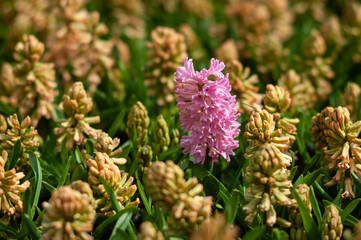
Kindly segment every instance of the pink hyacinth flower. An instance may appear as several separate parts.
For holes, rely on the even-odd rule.
[[[177,96],[177,106],[180,111],[181,126],[184,128],[184,132],[190,132],[190,136],[183,136],[181,140],[180,144],[184,149],[183,154],[190,153],[194,158],[194,163],[204,162],[207,154],[215,163],[220,155],[228,161],[230,161],[229,154],[234,155],[233,150],[239,146],[238,141],[234,140],[238,135],[240,130],[238,129],[240,125],[237,120],[240,115],[235,108],[236,104],[235,96],[230,96],[231,86],[228,79],[228,74],[225,75],[221,72],[225,67],[224,63],[215,59],[211,59],[209,69],[204,69],[199,72],[194,70],[192,59],[185,58],[184,67],[178,67],[174,81],[177,83],[175,92]],[[212,75],[218,78],[214,81],[207,78]]]

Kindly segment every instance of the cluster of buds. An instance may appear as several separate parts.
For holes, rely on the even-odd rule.
[[[292,13],[289,8],[287,0],[274,0],[268,1],[262,0],[254,1],[250,0],[242,1],[231,0],[226,7],[226,11],[231,18],[236,20],[236,28],[240,36],[241,40],[239,44],[240,49],[243,54],[242,58],[251,58],[253,54],[249,49],[253,49],[256,56],[257,62],[260,62],[259,69],[262,73],[275,70],[278,68],[279,64],[284,62],[287,51],[282,47],[284,42],[292,35],[292,24],[293,20]]]
[[[178,129],[172,129],[170,134],[171,136],[171,142],[170,146],[178,146],[180,143],[180,133]]]
[[[179,29],[180,33],[184,36],[187,49],[190,57],[195,59],[199,59],[205,56],[207,54],[206,53],[198,37],[191,27],[189,25],[185,24],[182,24]]]
[[[151,147],[147,145],[144,146],[138,149],[137,155],[136,157],[139,164],[138,170],[142,173],[149,167],[153,159],[153,152]]]
[[[8,39],[7,45],[13,48],[15,43],[19,41],[24,33],[27,33],[33,31],[37,33],[43,34],[47,26],[47,20],[50,3],[45,0],[27,1],[29,0],[17,0],[16,3],[9,1],[4,1],[2,7],[1,16],[2,14],[2,20],[5,25],[10,30],[8,33]]]
[[[155,206],[160,208],[165,212],[171,212],[168,221],[167,233],[170,235],[179,234],[183,234],[187,235],[195,230],[195,229],[202,221],[211,216],[213,202],[211,197],[206,197],[198,195],[203,191],[203,186],[199,184],[197,179],[194,177],[186,181],[184,178],[184,173],[180,167],[171,161],[165,162],[155,162],[147,169],[146,174],[145,189],[152,199]]]
[[[28,180],[20,184],[20,180],[26,176],[23,172],[16,172],[15,168],[11,169],[12,170],[5,171],[5,165],[8,159],[8,154],[4,149],[0,158],[0,197],[1,201],[0,208],[0,213],[7,217],[14,215],[16,211],[21,213],[23,209],[23,203],[21,200],[19,195],[27,190],[30,185],[30,182]]]
[[[292,226],[290,230],[290,239],[292,240],[296,240],[307,239],[306,232],[304,228],[303,223],[302,217],[298,207],[293,208],[289,209],[289,219],[292,224]],[[311,204],[309,197],[309,190],[310,190],[307,184],[299,184],[295,189],[295,190],[299,195],[302,201],[305,205],[311,216],[312,207]]]
[[[154,150],[154,154],[157,156],[159,156],[161,152],[167,150],[170,144],[169,128],[168,128],[167,124],[162,115],[160,115],[159,117],[158,115],[156,122],[154,126],[154,130],[153,130],[155,146]]]
[[[247,187],[245,198],[248,202],[248,204],[244,206],[243,210],[248,214],[245,220],[249,223],[253,222],[255,217],[259,211],[266,213],[265,223],[269,226],[273,226],[277,222],[283,226],[290,227],[291,223],[278,217],[276,213],[275,206],[286,206],[288,207],[295,206],[296,203],[294,199],[288,198],[291,193],[290,188],[292,187],[292,183],[289,179],[290,171],[285,168],[291,164],[286,157],[287,155],[282,153],[280,150],[271,143],[265,143],[258,148],[249,159],[250,159],[250,164],[246,170],[246,181],[252,184],[248,189]]]
[[[286,110],[293,114],[294,114],[297,107],[302,107],[305,111],[312,109],[317,101],[315,93],[315,89],[308,79],[306,79],[297,74],[294,70],[291,69],[281,76],[278,82],[278,85],[287,89],[289,93],[291,101],[289,108]]]
[[[226,64],[226,69],[225,71],[229,73],[229,78],[232,89],[231,94],[235,95],[238,103],[236,107],[237,107],[238,112],[242,113],[246,112],[251,113],[254,109],[261,108],[262,95],[258,93],[259,88],[255,85],[259,82],[257,75],[250,75],[250,67],[244,67],[239,61],[235,60]]]
[[[297,134],[297,129],[296,125],[300,122],[298,118],[290,118],[282,117],[281,113],[282,114],[286,113],[289,108],[291,104],[291,100],[289,91],[286,88],[275,86],[268,84],[265,94],[264,100],[265,109],[274,116],[274,120],[276,121],[276,128],[282,129],[282,135],[289,137],[290,142],[293,143],[296,139],[295,135]]]
[[[54,240],[67,239],[80,239],[89,240],[93,239],[91,235],[88,232],[92,231],[93,227],[93,222],[95,218],[95,211],[93,203],[94,201],[89,184],[81,181],[77,181],[69,186],[62,186],[56,189],[52,192],[52,196],[49,202],[44,202],[43,205],[45,212],[43,216],[43,221],[42,225],[45,231],[42,237],[45,240],[56,239]]]
[[[228,224],[227,224],[226,220],[224,216],[220,214],[212,218],[206,219],[199,227],[195,232],[193,232],[189,239],[192,240],[236,240],[237,238],[237,229]]]
[[[14,114],[7,118],[7,124],[4,117],[5,116],[0,115],[0,149],[5,151],[10,154],[11,154],[13,148],[17,141],[20,140],[21,146],[20,159],[17,164],[17,169],[25,169],[30,166],[29,156],[25,151],[37,151],[39,144],[39,137],[37,131],[34,127],[30,126],[31,120],[29,116],[28,116],[20,123],[16,114]]]
[[[137,236],[138,240],[163,240],[165,239],[162,233],[156,230],[151,222],[147,221],[145,222],[144,222],[140,225],[139,232]]]
[[[252,184],[247,188],[245,197],[248,203],[243,209],[247,214],[246,221],[251,223],[260,211],[266,213],[265,223],[269,226],[273,226],[277,222],[283,226],[290,227],[291,223],[276,216],[275,205],[291,207],[296,205],[295,200],[290,198],[292,182],[289,180],[290,172],[287,168],[291,163],[292,159],[288,153],[290,138],[288,134],[283,134],[283,129],[276,126],[279,123],[274,119],[275,115],[265,110],[257,109],[252,114],[248,123],[246,123],[244,137],[252,144],[246,149],[245,158],[249,159],[250,163],[246,170],[246,181]]]
[[[353,52],[353,61],[357,63],[361,63],[361,45],[359,42],[359,40],[361,36],[361,32],[360,28],[361,24],[361,19],[359,15],[359,13],[361,9],[361,5],[358,1],[352,0],[348,0],[350,1],[346,1],[345,12],[344,10],[343,17],[342,28],[344,31],[348,41],[356,43],[356,44],[357,45],[352,48]]]
[[[21,41],[17,43],[14,54],[14,58],[17,63],[13,69],[12,69],[10,65],[5,65],[2,69],[1,79],[10,82],[1,84],[4,88],[3,92],[10,97],[6,101],[12,106],[17,106],[19,109],[20,115],[23,119],[27,115],[31,114],[32,123],[35,127],[43,116],[48,119],[52,117],[54,108],[53,102],[58,93],[54,89],[57,85],[55,81],[55,72],[53,68],[53,64],[40,62],[40,60],[44,52],[44,44],[38,41],[36,37],[32,35],[24,35]]]
[[[136,143],[138,147],[144,146],[146,141],[147,133],[148,133],[149,119],[147,110],[144,105],[140,102],[138,101],[132,108],[128,116],[127,124],[126,133],[131,140],[133,137],[136,137]],[[133,127],[134,125],[135,129],[136,136],[133,136],[134,132],[133,131]]]
[[[293,11],[298,15],[309,15],[314,19],[319,22],[321,22],[325,19],[326,15],[326,2],[328,1],[322,0],[296,0],[294,5],[293,7]]]
[[[99,12],[88,12],[84,7],[84,1],[64,1],[60,0],[58,6],[53,11],[54,22],[52,21],[49,27],[49,35],[47,39],[47,45],[49,50],[45,58],[55,63],[55,67],[62,75],[63,81],[67,82],[71,80],[71,74],[78,79],[86,79],[89,84],[88,92],[91,92],[96,89],[101,80],[105,75],[107,71],[110,78],[118,76],[115,61],[112,56],[112,50],[116,47],[122,60],[127,63],[129,56],[129,50],[124,43],[119,40],[112,39],[108,40],[99,39],[108,33],[108,28],[102,23],[100,23],[100,16]],[[70,72],[67,72],[67,65],[71,65],[75,68]]]
[[[123,148],[119,147],[118,149],[118,147],[120,143],[120,139],[116,138],[112,139],[107,133],[103,132],[98,136],[98,137],[95,142],[94,147],[96,152],[106,153],[116,164],[123,165],[128,161],[124,158],[117,158],[121,153]]]
[[[333,60],[330,58],[324,58],[327,48],[326,43],[324,39],[321,34],[317,30],[313,30],[310,35],[306,40],[303,46],[303,59],[296,55],[296,60],[299,64],[299,72],[303,72],[303,77],[309,79],[316,88],[316,92],[319,100],[324,101],[328,99],[328,95],[331,93],[332,89],[331,85],[329,81],[333,79],[335,74],[330,66]]]
[[[13,93],[13,89],[15,88],[15,84],[16,84],[14,75],[12,67],[10,63],[5,62],[2,66],[1,70],[0,71],[0,100],[5,103],[9,104],[10,102],[10,98]]]
[[[329,49],[333,49],[334,54],[335,53],[339,53],[343,46],[345,45],[346,41],[343,34],[343,31],[344,25],[341,29],[341,25],[339,20],[337,16],[335,15],[329,17],[322,25],[320,29],[320,30],[326,42]]]
[[[238,50],[236,44],[233,39],[230,39],[226,41],[216,50],[215,54],[216,58],[223,62],[227,65],[233,62],[235,62],[239,59]]]
[[[361,89],[359,85],[355,83],[349,82],[346,87],[342,96],[342,106],[344,106],[349,110],[352,122],[353,121],[355,121],[357,116],[357,109],[359,96],[361,92]]]
[[[335,109],[331,107],[328,107],[313,117],[312,121],[313,121],[311,132],[313,136],[313,140],[317,142],[317,147],[322,149],[326,156],[325,161],[326,159],[327,170],[336,170],[336,173],[332,180],[326,183],[325,186],[329,187],[340,183],[343,178],[345,178],[344,183],[344,192],[342,195],[343,198],[354,198],[355,196],[353,192],[352,179],[350,171],[354,172],[359,177],[361,177],[361,147],[360,149],[361,140],[357,138],[361,130],[361,121],[353,123],[350,119],[350,114],[347,108],[343,107],[339,107]]]
[[[342,220],[340,215],[339,214],[339,210],[332,204],[331,204],[326,207],[323,217],[323,220],[321,228],[321,237],[322,239],[339,240],[342,238],[343,228]]]
[[[173,29],[165,27],[157,27],[156,29],[152,30],[151,35],[152,42],[148,42],[147,45],[148,50],[147,55],[150,60],[147,64],[147,71],[145,74],[145,83],[148,88],[148,93],[150,97],[160,96],[157,100],[158,106],[163,106],[174,101],[175,84],[173,80],[175,70],[176,72],[178,66],[182,64],[184,60],[187,56],[186,47],[184,36],[174,31]]]
[[[210,17],[213,13],[213,8],[212,4],[210,0],[196,0],[190,1],[192,0],[157,0],[156,3],[164,8],[165,11],[172,13],[176,11],[178,9],[182,8],[182,11],[188,14],[191,14],[201,18]]]
[[[144,21],[145,7],[143,1],[139,0],[134,0],[130,2],[125,0],[112,0],[111,2],[113,7],[112,14],[114,20],[110,27],[111,27],[111,32],[116,36],[121,36],[123,35],[131,39],[143,39],[145,35],[145,25]]]
[[[114,191],[117,200],[119,204],[121,209],[133,206],[137,206],[141,202],[137,197],[135,201],[131,201],[131,199],[137,190],[137,186],[133,184],[133,177],[128,178],[128,174],[120,170],[119,168],[114,162],[106,153],[96,152],[95,159],[89,158],[87,163],[89,167],[88,178],[90,184],[93,190],[97,205],[96,211],[99,216],[112,217],[116,212],[111,202],[108,194],[105,189],[104,185],[102,184],[101,179],[102,178],[107,182]]]
[[[81,82],[75,82],[72,86],[68,91],[67,95],[63,95],[63,100],[60,107],[68,118],[59,120],[61,127],[54,129],[55,134],[60,136],[57,140],[59,146],[67,136],[67,141],[66,145],[68,150],[74,149],[74,143],[79,146],[85,144],[86,138],[84,134],[91,137],[95,139],[100,135],[101,131],[91,127],[90,124],[99,123],[100,121],[100,116],[88,117],[84,116],[91,111],[93,106],[92,98],[88,97],[83,85]]]

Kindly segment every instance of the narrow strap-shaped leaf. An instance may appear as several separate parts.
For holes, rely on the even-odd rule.
[[[238,209],[240,205],[240,191],[239,191],[235,189],[235,190],[232,191],[232,194],[230,199],[226,206],[225,210],[225,214],[227,222],[228,223],[233,223],[236,217]]]
[[[350,214],[357,206],[360,203],[361,199],[361,198],[357,198],[359,199],[355,199],[351,202],[344,208],[342,213],[340,215],[342,219],[346,219]]]
[[[146,209],[147,213],[151,216],[153,215],[151,208],[151,203],[146,196],[145,191],[144,193],[144,188],[138,176],[138,172],[136,170],[135,175],[137,183],[138,190],[143,203]]]
[[[94,230],[93,235],[94,239],[105,239],[102,237],[108,233],[114,228],[114,225],[119,218],[121,216],[125,213],[130,212],[135,212],[139,209],[135,207],[129,207],[117,213],[113,216],[105,220]]]
[[[113,189],[110,186],[101,176],[100,179],[102,183],[103,184],[106,191],[115,210],[116,212],[120,212],[121,210],[119,203],[117,200],[116,196]]]
[[[36,155],[32,152],[29,153],[29,158],[31,167],[34,172],[35,178],[35,182],[34,189],[31,194],[30,198],[31,206],[30,218],[32,219],[34,216],[35,211],[35,207],[38,203],[39,200],[42,183],[42,172],[40,164],[38,159]]]
[[[322,216],[320,208],[318,204],[318,203],[317,199],[315,195],[313,186],[310,186],[309,197],[311,203],[312,209],[317,219],[318,224],[319,228],[321,227],[322,223]]]
[[[9,226],[1,221],[0,222],[0,232],[6,233],[8,235],[12,237],[14,237],[18,234],[16,230],[16,229],[13,228]]]
[[[5,170],[7,171],[15,167],[21,154],[21,141],[19,140],[17,140],[14,146],[7,162],[6,161]],[[0,153],[1,155],[1,151]]]
[[[298,205],[301,215],[303,223],[304,228],[308,237],[308,239],[320,239],[320,232],[310,213],[302,200],[297,192],[298,191],[294,191],[294,195],[297,201]]]
[[[242,240],[256,240],[261,239],[264,234],[266,229],[265,226],[258,226],[254,228],[246,233],[242,238]]]
[[[22,220],[22,222],[27,230],[31,237],[31,239],[36,239],[36,240],[41,238],[41,235],[39,231],[36,226],[32,220],[27,213],[23,213]]]
[[[71,157],[70,155],[63,170],[63,172],[60,179],[58,183],[58,187],[62,186],[64,185],[69,172],[70,167],[72,159],[72,155]]]
[[[115,225],[111,235],[110,238],[110,240],[116,239],[115,237],[117,232],[125,232],[130,223],[131,218],[133,214],[133,212],[129,211],[131,212],[127,212],[120,216]]]
[[[68,155],[67,144],[68,137],[65,137],[62,142],[61,145],[61,161],[63,165],[65,165],[68,159]]]
[[[309,186],[311,186],[313,183],[319,176],[322,170],[320,167],[319,169],[318,169],[313,172],[308,174],[303,178],[303,182]]]

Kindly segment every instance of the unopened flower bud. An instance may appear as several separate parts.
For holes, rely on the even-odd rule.
[[[142,103],[138,101],[132,108],[128,116],[128,118],[126,132],[129,138],[131,139],[135,136],[133,136],[133,125],[135,128],[136,132],[136,143],[139,147],[144,145],[145,144],[148,131],[149,121],[148,113],[146,109]]]
[[[343,232],[343,226],[341,217],[339,214],[339,210],[332,204],[331,204],[326,207],[323,217],[323,220],[321,228],[321,236],[323,240],[329,239],[330,240],[340,240]]]
[[[169,130],[167,124],[162,115],[158,116],[155,124],[153,132],[154,136],[155,145],[154,154],[157,156],[159,156],[161,152],[162,152],[168,149],[169,144],[170,146],[170,141]]]
[[[164,240],[164,237],[162,233],[156,230],[151,222],[147,221],[145,222],[143,222],[140,226],[139,232],[137,238],[138,236],[138,240]]]

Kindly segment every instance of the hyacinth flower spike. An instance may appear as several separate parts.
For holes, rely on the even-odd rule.
[[[190,152],[192,157],[194,157],[194,163],[205,162],[206,158],[211,158],[213,162],[217,162],[219,154],[228,161],[230,161],[229,155],[234,155],[233,150],[239,146],[238,140],[234,140],[238,135],[240,130],[237,128],[241,125],[236,121],[240,115],[235,108],[236,104],[235,96],[230,96],[231,86],[228,79],[228,74],[225,75],[221,72],[225,67],[224,63],[212,58],[209,69],[204,69],[199,72],[194,70],[193,64],[191,59],[185,58],[184,67],[178,67],[174,81],[176,82],[177,107],[179,108],[181,125],[184,129],[184,132],[191,132],[189,136],[183,136],[179,145],[185,148],[183,152],[185,154]],[[216,81],[208,80],[209,76],[216,77]]]

